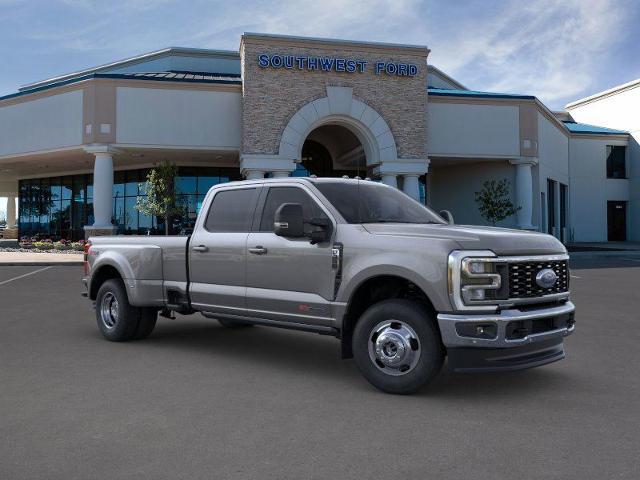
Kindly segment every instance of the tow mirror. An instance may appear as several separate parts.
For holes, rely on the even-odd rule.
[[[454,220],[453,216],[450,211],[446,210],[441,210],[439,213],[440,216],[449,224],[454,224]]]
[[[315,244],[320,243],[327,240],[330,237],[332,222],[327,218],[318,217],[310,219],[307,223],[314,227],[309,235],[310,241],[311,244]]]
[[[274,233],[279,236],[293,238],[304,237],[304,228],[303,209],[301,204],[293,203],[284,203],[276,211],[274,217]]]

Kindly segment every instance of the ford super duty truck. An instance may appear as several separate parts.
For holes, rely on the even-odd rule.
[[[146,338],[153,330],[158,315],[202,313],[228,327],[262,325],[288,328],[334,336],[340,340],[343,358],[352,358],[365,378],[382,391],[409,394],[430,381],[440,371],[445,359],[455,371],[503,371],[539,366],[564,358],[563,338],[574,331],[574,306],[569,299],[568,255],[563,245],[552,236],[527,231],[454,225],[393,187],[365,180],[325,178],[286,178],[226,183],[213,187],[207,194],[191,236],[129,236],[93,237],[86,251],[86,295],[94,301],[98,327],[107,340],[122,341]]]

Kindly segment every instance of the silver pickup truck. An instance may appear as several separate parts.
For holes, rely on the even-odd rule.
[[[226,183],[213,187],[207,194],[191,237],[128,236],[92,237],[86,252],[86,295],[94,301],[98,327],[107,340],[120,341],[146,338],[153,330],[158,315],[202,313],[228,327],[262,325],[288,328],[330,335],[340,339],[343,358],[354,358],[357,366],[368,382],[389,393],[411,393],[438,375],[446,356],[449,367],[457,371],[501,371],[539,366],[564,358],[563,338],[574,331],[574,306],[569,300],[568,256],[563,245],[552,236],[524,231],[451,225],[437,214],[396,189],[367,180],[324,178],[288,178]]]

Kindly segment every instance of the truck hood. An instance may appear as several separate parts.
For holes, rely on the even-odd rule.
[[[460,249],[469,250],[490,250],[499,255],[529,255],[562,254],[567,252],[562,243],[553,236],[537,232],[510,229],[494,227],[484,227],[464,225],[377,223],[363,225],[368,232],[375,235],[385,235],[422,238],[432,238],[452,240],[458,244]]]

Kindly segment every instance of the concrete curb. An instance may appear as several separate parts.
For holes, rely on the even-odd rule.
[[[40,262],[32,262],[27,261],[23,262],[0,262],[0,267],[5,266],[82,266],[84,262],[80,261],[70,261],[48,262],[44,261]]]

